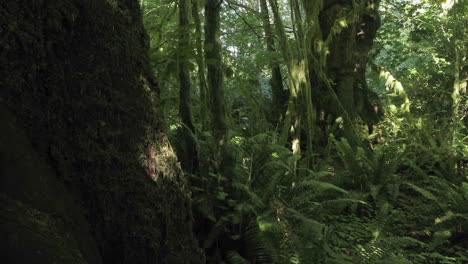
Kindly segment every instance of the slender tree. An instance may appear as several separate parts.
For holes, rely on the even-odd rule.
[[[270,5],[274,16],[275,26],[284,60],[287,66],[290,86],[290,98],[282,134],[283,143],[290,134],[292,137],[292,148],[294,153],[301,154],[301,145],[302,129],[306,130],[307,147],[308,157],[312,156],[313,125],[314,109],[312,105],[311,88],[307,69],[308,65],[303,54],[304,50],[300,50],[296,57],[293,56],[283,23],[278,4],[276,0],[269,0]],[[307,126],[302,126],[304,121]],[[297,46],[302,48],[302,45]]]
[[[193,117],[192,108],[192,86],[190,78],[189,66],[190,60],[189,62],[191,51],[192,51],[190,25],[191,5],[190,0],[179,0],[178,4],[179,10],[179,33],[177,57],[178,59],[178,72],[180,88],[179,91],[179,113],[184,127],[182,128],[183,132],[184,150],[179,153],[179,158],[184,169],[189,172],[194,173],[198,170],[198,154],[195,136],[196,130]]]
[[[196,0],[192,0],[192,16],[194,21],[195,27],[195,37],[196,57],[196,61],[198,68],[199,96],[200,94],[200,111],[199,115],[201,120],[203,132],[209,130],[209,126],[211,118],[210,106],[211,102],[206,79],[206,70],[203,49],[203,43],[202,36],[203,38],[202,26],[199,12],[200,8],[199,5],[200,1]]]
[[[466,8],[466,3],[463,1],[456,1],[452,7],[448,12],[449,19],[453,21],[450,28],[452,35],[451,41],[454,49],[453,66],[454,66],[452,99],[453,101],[452,106],[453,120],[457,123],[465,119],[465,124],[468,124],[465,111],[467,106],[463,107],[461,102],[463,97],[467,92],[468,74],[466,42],[462,37],[466,35],[467,29],[463,24],[464,20],[466,26],[466,19],[463,13]]]
[[[222,56],[222,49],[220,37],[220,15],[222,0],[206,0],[205,9],[205,41],[204,45],[205,51],[205,61],[207,65],[207,78],[211,101],[210,108],[211,106],[212,123],[214,135],[218,142],[218,146],[224,146],[226,143],[228,130],[226,118],[226,111],[224,99],[224,92]]]
[[[272,94],[272,110],[274,118],[273,120],[276,122],[285,114],[287,105],[288,97],[288,91],[284,88],[280,66],[279,62],[276,59],[270,62],[271,77],[270,82]],[[261,11],[261,15],[265,39],[266,48],[268,52],[274,53],[276,52],[274,40],[274,33],[270,23],[270,19],[269,12],[267,4],[267,0],[260,0]]]

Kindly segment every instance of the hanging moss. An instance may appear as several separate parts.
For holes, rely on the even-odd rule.
[[[325,90],[320,91],[326,94],[333,93],[324,100],[317,100],[318,107],[329,113],[333,120],[340,116],[344,119],[343,131],[337,131],[337,135],[346,137],[354,145],[359,143],[358,139],[360,136],[356,124],[361,120],[370,125],[377,123],[382,115],[381,111],[375,111],[379,102],[378,98],[367,86],[365,75],[367,64],[369,58],[368,53],[372,47],[376,32],[380,25],[380,18],[378,12],[379,0],[371,0],[359,2],[347,1],[326,1],[319,15],[320,27],[322,34],[321,40],[325,43],[329,54],[326,60],[326,73],[332,84],[333,91]],[[337,100],[332,100],[336,93]],[[330,104],[337,106],[330,109]]]

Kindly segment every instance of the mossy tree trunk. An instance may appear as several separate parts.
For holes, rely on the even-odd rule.
[[[461,145],[456,141],[460,141],[460,138],[467,134],[468,130],[468,104],[462,102],[468,101],[468,65],[466,43],[466,37],[463,39],[466,35],[468,30],[462,21],[466,21],[464,11],[467,8],[463,1],[457,1],[448,12],[448,18],[452,21],[449,28],[453,37],[450,39],[454,49],[453,54],[453,88],[451,96],[452,98],[452,116],[453,124],[451,129],[452,145]],[[456,184],[462,184],[465,178],[467,165],[467,161],[466,158],[457,161],[458,176],[456,180]]]
[[[326,74],[331,81],[334,94],[329,96],[330,100],[320,103],[321,110],[330,109],[326,105],[334,101],[335,94],[338,100],[335,104],[337,107],[329,112],[333,118],[342,116],[343,129],[341,136],[346,137],[351,144],[355,146],[359,144],[359,133],[356,127],[356,121],[358,117],[366,122],[378,120],[378,114],[373,110],[377,100],[367,86],[365,74],[368,58],[368,53],[372,47],[376,32],[380,25],[380,18],[378,12],[379,0],[369,0],[358,2],[350,1],[324,1],[323,6],[319,14],[319,19],[321,35],[320,41],[327,45],[329,52],[326,62]]]
[[[205,41],[204,45],[205,51],[205,61],[207,65],[207,71],[208,89],[210,93],[211,103],[210,102],[212,121],[213,133],[221,150],[226,146],[228,134],[228,128],[226,118],[226,111],[224,97],[224,83],[223,76],[222,49],[220,35],[220,15],[222,0],[206,0],[205,7]]]
[[[292,148],[294,154],[301,154],[301,142],[302,132],[305,131],[306,145],[306,156],[311,157],[313,148],[311,144],[313,137],[314,124],[312,122],[315,116],[315,111],[312,104],[311,85],[308,74],[308,65],[306,62],[305,50],[303,48],[303,43],[297,45],[298,52],[295,57],[293,56],[283,23],[278,4],[276,0],[268,0],[272,9],[276,31],[278,36],[282,54],[288,70],[288,75],[290,86],[290,95],[288,108],[281,137],[283,142],[291,134]],[[298,32],[302,32],[302,28]]]
[[[456,129],[460,129],[460,122],[464,122],[465,127],[468,123],[468,118],[466,118],[467,107],[462,103],[467,94],[468,72],[466,41],[462,36],[466,35],[468,29],[464,26],[462,22],[464,18],[463,13],[464,8],[463,1],[457,1],[448,13],[450,19],[455,22],[451,26],[450,30],[453,36],[451,40],[454,49],[453,64],[454,68],[453,69],[452,112],[452,118],[456,125],[455,124]],[[455,131],[456,133],[460,131]]]
[[[208,87],[206,79],[206,70],[203,50],[203,46],[202,35],[203,37],[202,26],[199,12],[200,8],[199,5],[200,1],[196,0],[192,0],[192,16],[194,20],[195,28],[195,36],[196,58],[198,69],[199,92],[200,98],[200,113],[199,113],[202,125],[202,130],[205,131],[209,130],[211,117],[210,108],[210,95],[208,91]]]
[[[368,53],[372,47],[376,32],[380,24],[378,10],[379,0],[355,1],[324,1],[320,0],[302,1],[294,0],[290,2],[291,16],[295,42],[290,42],[285,31],[277,0],[268,0],[273,12],[277,35],[285,63],[288,69],[288,76],[290,83],[290,99],[282,137],[283,141],[290,134],[294,152],[298,154],[305,145],[306,157],[313,157],[312,149],[317,142],[327,142],[329,129],[322,129],[321,140],[319,136],[319,122],[325,123],[325,119],[331,120],[325,126],[338,128],[332,132],[341,137],[347,138],[351,145],[356,146],[360,144],[360,130],[357,124],[358,120],[362,120],[366,123],[376,122],[380,113],[375,112],[374,107],[378,100],[373,92],[369,90],[366,83],[365,74],[368,58]]]
[[[193,235],[190,196],[176,158],[168,142],[160,119],[158,86],[151,72],[147,57],[148,39],[142,25],[138,0],[115,1],[95,0],[55,0],[43,1],[5,0],[0,2],[0,99],[2,113],[15,113],[11,119],[21,125],[8,125],[9,130],[22,131],[32,147],[25,154],[49,169],[30,177],[22,176],[25,184],[14,184],[19,175],[29,175],[11,161],[11,157],[20,157],[20,148],[13,147],[0,153],[0,161],[3,170],[1,196],[8,208],[0,208],[1,212],[19,212],[12,218],[32,215],[43,215],[42,219],[51,219],[50,230],[31,247],[40,249],[40,244],[48,241],[60,246],[62,258],[51,255],[41,255],[34,263],[98,263],[101,256],[104,263],[204,263],[203,256]],[[53,180],[64,188],[66,194],[72,196],[65,211],[53,208],[62,208],[51,203],[41,205],[40,201],[66,200],[60,192],[42,192]],[[21,240],[28,238],[17,236],[27,232],[24,226],[18,225],[10,240],[1,241],[15,247],[20,254],[30,254]],[[100,257],[80,245],[87,242],[73,231],[78,226],[90,230],[88,238],[96,243]],[[49,233],[78,241],[76,247],[61,247],[75,242],[63,242]],[[2,148],[9,137],[6,129],[0,130]],[[45,193],[36,200],[30,198],[34,193]],[[73,261],[63,260],[66,256],[80,256]],[[0,252],[10,258],[13,251]],[[30,226],[43,226],[23,220]],[[83,221],[73,215],[84,215]],[[38,181],[35,185],[26,179]],[[65,222],[69,219],[80,223]]]
[[[179,0],[178,4],[179,10],[179,34],[177,56],[178,61],[179,91],[179,114],[184,126],[182,129],[184,151],[179,153],[179,159],[184,170],[191,173],[197,172],[199,167],[197,146],[195,136],[196,130],[194,122],[192,107],[192,86],[190,78],[189,65],[190,54],[192,54],[190,25],[191,5],[190,0]]]
[[[288,99],[288,91],[284,88],[280,66],[279,62],[275,60],[270,63],[271,77],[270,82],[272,94],[272,105],[273,121],[277,122],[285,115]],[[274,40],[274,33],[270,23],[270,19],[269,12],[267,4],[267,0],[260,0],[261,14],[263,27],[264,31],[266,48],[268,52],[272,53],[276,52]]]
[[[214,134],[220,144],[224,144],[227,138],[227,133],[226,112],[224,98],[224,86],[222,66],[222,49],[220,37],[220,20],[221,0],[207,0],[205,6],[205,61],[207,65],[208,87],[210,92],[211,102],[211,112],[213,120],[212,123]]]

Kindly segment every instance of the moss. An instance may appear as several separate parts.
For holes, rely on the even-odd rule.
[[[0,175],[0,193],[5,201],[1,203],[3,212],[2,214],[7,220],[17,222],[18,226],[12,227],[10,222],[0,222],[1,228],[18,237],[19,242],[28,241],[30,234],[41,233],[43,238],[55,240],[59,233],[50,227],[59,224],[63,226],[60,233],[67,234],[77,243],[76,247],[86,260],[92,263],[100,263],[100,257],[95,244],[88,229],[88,224],[81,211],[67,192],[45,160],[36,153],[31,145],[23,127],[18,124],[14,117],[7,109],[0,105]]]
[[[367,86],[365,75],[367,64],[369,57],[368,53],[372,47],[376,32],[380,24],[378,9],[379,0],[368,0],[358,3],[348,0],[338,1],[326,1],[323,8],[320,12],[320,29],[322,33],[322,40],[326,42],[328,38],[333,39],[330,43],[326,66],[327,75],[333,83],[333,88],[340,102],[335,102],[333,94],[327,89],[320,88],[320,86],[327,87],[323,83],[319,84],[319,93],[327,95],[315,100],[319,109],[330,115],[328,119],[335,120],[338,116],[348,115],[351,120],[345,120],[344,128],[332,132],[338,136],[343,136],[352,142],[359,142],[358,138],[366,138],[357,127],[358,123],[363,121],[369,125],[374,124],[380,120],[382,113],[375,110],[380,101]],[[337,107],[338,103],[342,106]]]
[[[82,206],[95,240],[105,263],[202,263],[202,256],[191,230],[191,214],[189,194],[179,167],[175,165],[175,155],[163,156],[172,151],[166,144],[158,110],[158,88],[151,73],[147,58],[147,47],[148,39],[143,29],[137,1],[111,1],[118,5],[111,5],[105,0],[66,0],[36,1],[32,4],[25,0],[6,0],[0,2],[0,46],[5,47],[0,50],[0,103],[7,106],[25,126],[25,133],[35,149],[30,151],[42,157],[55,176]],[[148,177],[148,165],[152,162],[145,154],[145,150],[154,146],[159,178]],[[12,176],[16,169],[11,166]],[[28,193],[20,190],[13,193]]]
[[[14,200],[4,195],[0,195],[0,216],[0,233],[2,233],[0,240],[0,251],[2,254],[2,260],[6,263],[75,263],[79,264],[88,263],[82,254],[77,243],[58,220],[47,214],[36,210],[27,205]]]

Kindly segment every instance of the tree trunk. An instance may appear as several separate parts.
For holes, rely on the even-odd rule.
[[[295,59],[293,56],[279,10],[278,4],[276,0],[268,0],[272,8],[275,25],[283,57],[288,69],[288,76],[290,83],[290,96],[288,108],[286,115],[285,122],[281,138],[282,144],[290,134],[292,138],[292,149],[294,154],[301,154],[301,138],[303,130],[305,131],[307,146],[306,150],[309,157],[312,157],[312,143],[314,125],[312,122],[315,116],[314,109],[312,104],[311,85],[308,74],[308,66],[306,62],[305,50],[303,48],[303,43],[297,46],[299,51]],[[302,26],[300,30],[302,33]],[[305,127],[303,124],[305,121]]]
[[[197,146],[195,136],[196,131],[192,111],[192,86],[190,78],[189,65],[189,55],[191,52],[190,29],[190,22],[189,18],[191,13],[190,10],[191,5],[190,0],[179,0],[179,28],[178,53],[178,71],[180,87],[179,92],[179,114],[184,125],[182,132],[184,151],[178,153],[181,164],[184,170],[192,174],[198,171],[199,166]]]
[[[227,132],[226,112],[224,98],[222,54],[220,35],[220,13],[222,0],[207,0],[205,6],[205,61],[207,65],[208,88],[211,94],[211,105],[212,123],[214,135],[220,146],[224,146],[227,141]]]
[[[270,63],[271,75],[270,83],[271,87],[273,104],[272,105],[273,120],[275,123],[279,121],[282,115],[284,117],[288,100],[288,91],[284,89],[280,67],[279,62],[275,60]],[[268,8],[266,0],[260,0],[262,21],[264,30],[266,47],[268,52],[275,53],[274,34],[270,24],[270,20]]]
[[[143,29],[138,1],[70,0],[29,1],[21,0],[2,0],[0,6],[0,121],[4,127],[0,130],[1,200],[0,212],[5,219],[0,220],[2,258],[16,263],[65,263],[102,263],[131,263],[204,263],[203,256],[192,233],[192,220],[189,191],[162,127],[158,107],[158,87],[151,73],[147,57],[148,39]]]
[[[195,26],[195,36],[196,56],[196,60],[198,68],[199,91],[200,99],[200,117],[202,125],[202,130],[205,131],[209,130],[211,117],[210,108],[210,99],[205,74],[206,74],[204,57],[203,52],[203,46],[202,35],[203,35],[200,17],[199,12],[199,0],[192,0],[192,15],[194,20]]]
[[[322,34],[322,41],[329,44],[329,55],[327,59],[326,68],[328,77],[332,80],[334,93],[338,98],[339,107],[330,112],[336,117],[341,115],[343,122],[343,129],[341,136],[345,136],[354,147],[359,143],[359,133],[355,126],[356,117],[359,117],[365,121],[369,119],[377,119],[372,114],[376,115],[373,104],[368,96],[370,92],[366,84],[365,74],[368,58],[368,53],[372,47],[376,32],[380,24],[380,18],[378,12],[379,0],[367,0],[359,3],[349,0],[345,1],[334,1],[324,2],[325,5],[320,13],[320,26]],[[345,22],[346,25],[341,25],[340,20]],[[322,104],[322,109],[328,108]]]

